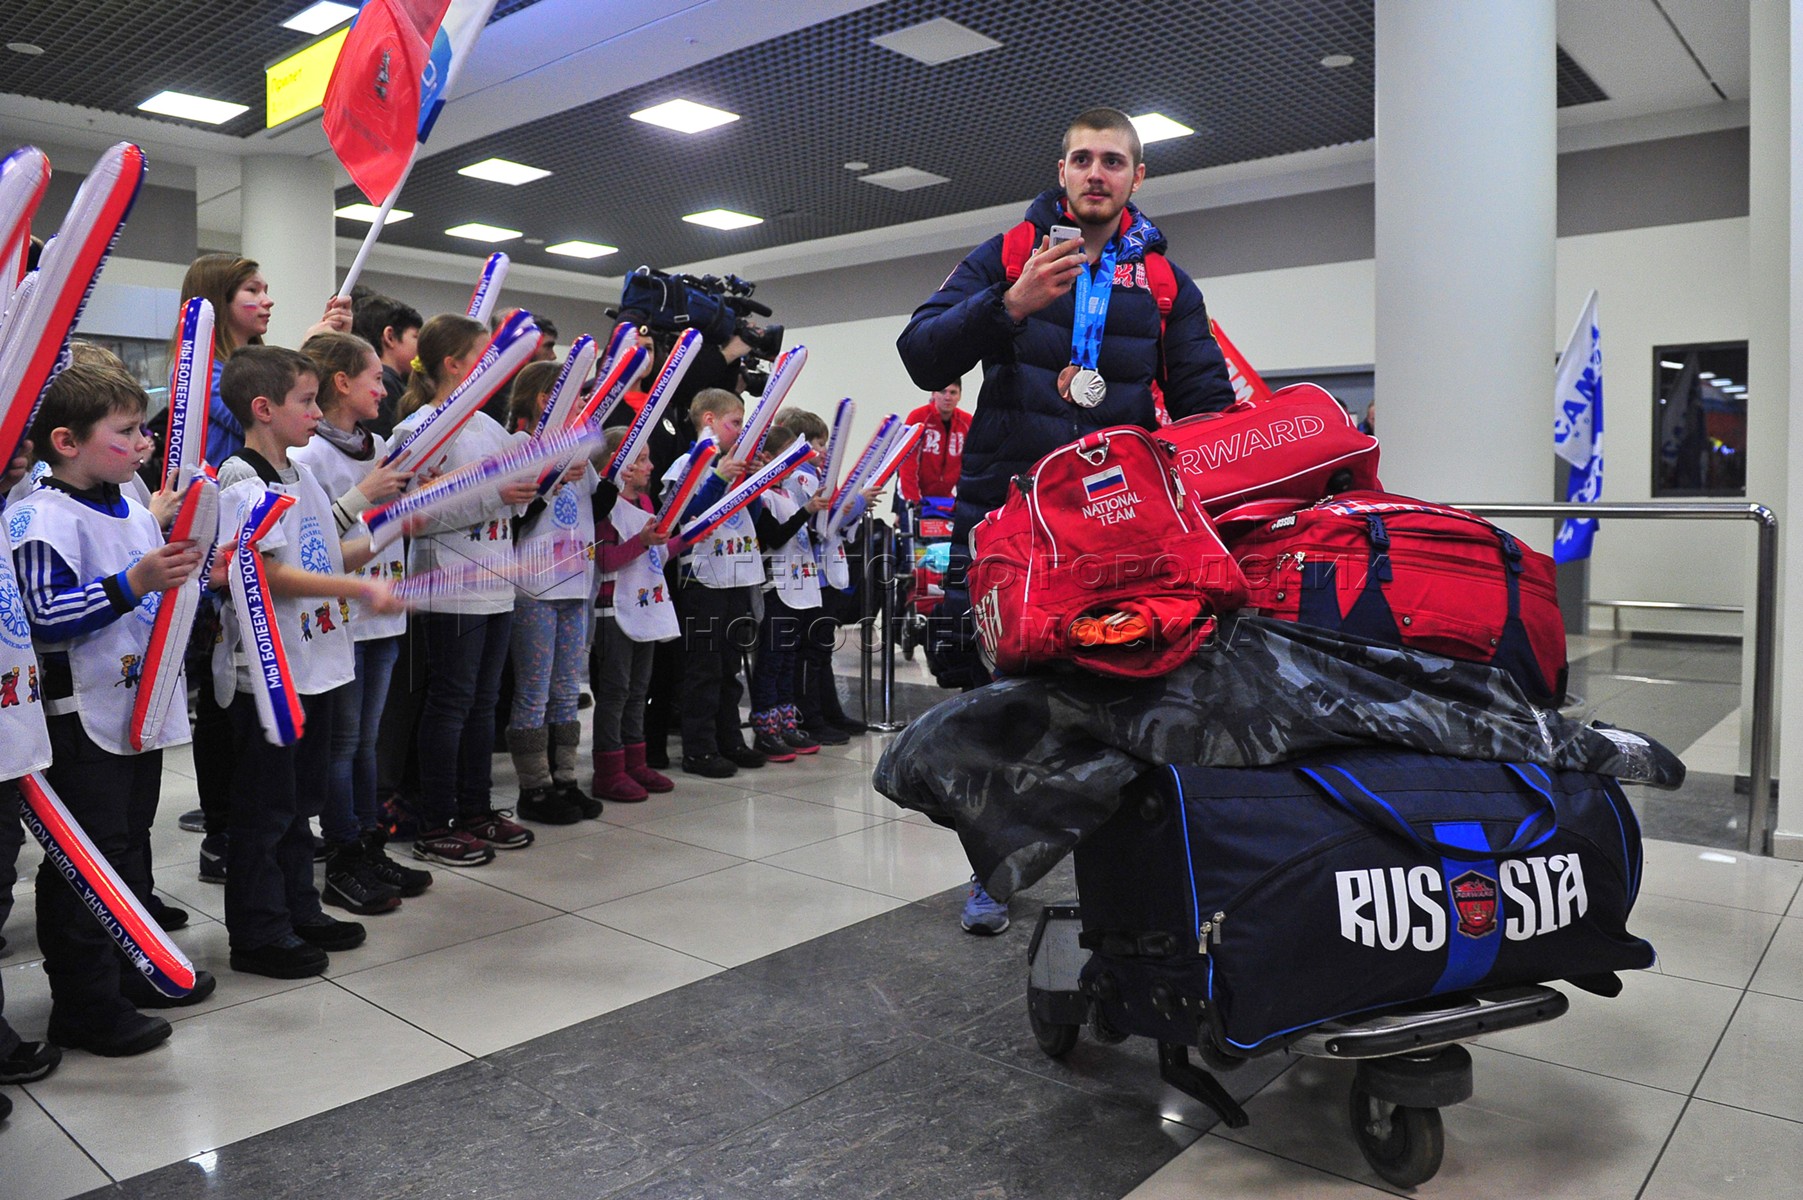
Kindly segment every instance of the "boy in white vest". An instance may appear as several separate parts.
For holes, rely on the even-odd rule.
[[[216,586],[228,580],[238,529],[268,490],[296,499],[258,546],[288,666],[304,712],[303,737],[288,747],[273,745],[265,735],[252,689],[265,685],[238,633],[239,619],[228,603],[224,639],[213,662],[215,691],[230,716],[236,753],[232,783],[225,907],[233,970],[279,978],[302,978],[326,970],[329,950],[347,950],[363,943],[364,926],[325,915],[314,879],[310,823],[329,785],[332,708],[327,694],[354,677],[354,653],[347,598],[380,615],[402,607],[386,581],[347,573],[370,561],[368,536],[340,543],[331,500],[306,467],[290,460],[289,452],[309,442],[320,419],[317,367],[299,351],[249,345],[236,352],[221,375],[220,397],[245,429],[245,446],[219,466],[221,545],[212,577]]]
[[[20,586],[19,595],[0,598],[0,640],[13,640],[19,601],[42,656],[23,678],[16,666],[0,675],[0,706],[44,704],[54,762],[44,774],[97,848],[139,898],[149,895],[148,841],[160,794],[164,747],[190,741],[186,705],[172,705],[160,728],[146,731],[142,753],[131,747],[132,715],[162,591],[180,584],[199,567],[202,549],[191,540],[167,544],[152,512],[120,493],[153,448],[142,427],[148,401],[135,379],[113,366],[76,364],[61,372],[46,394],[30,433],[37,457],[51,469],[6,515]],[[166,999],[124,963],[119,951],[74,890],[48,868],[38,873],[38,932],[53,999],[47,1036],[55,1043],[107,1056],[140,1054],[170,1037],[170,1024],[137,1009],[201,1003],[215,988],[213,976],[201,971],[194,991],[179,999]]]
[[[754,521],[761,507],[756,500],[682,552],[677,607],[682,620],[683,663],[682,716],[683,772],[705,777],[726,779],[742,768],[764,767],[767,758],[746,745],[739,727],[738,706],[744,690],[738,678],[742,653],[756,641],[757,628],[752,616],[752,594],[766,579]],[[682,521],[688,521],[719,499],[746,472],[747,461],[734,453],[745,414],[741,398],[721,388],[707,388],[698,393],[690,406],[690,418],[699,438],[711,438],[719,448],[717,463],[685,508]],[[676,487],[686,471],[690,456],[685,454],[664,473],[667,486]]]

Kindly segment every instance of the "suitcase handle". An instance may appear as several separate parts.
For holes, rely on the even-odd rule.
[[[1475,853],[1472,848],[1442,841],[1420,833],[1385,800],[1367,788],[1351,773],[1340,767],[1328,767],[1329,771],[1340,777],[1346,786],[1337,788],[1313,768],[1299,768],[1299,772],[1318,787],[1333,801],[1367,823],[1390,830],[1424,850],[1458,861],[1470,861]],[[1557,813],[1551,791],[1533,781],[1519,765],[1504,764],[1537,800],[1531,813],[1520,822],[1505,845],[1491,848],[1488,854],[1502,856],[1524,853],[1544,843],[1557,832]]]

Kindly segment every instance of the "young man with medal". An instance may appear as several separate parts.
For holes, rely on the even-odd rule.
[[[1125,113],[1099,107],[1078,115],[1066,131],[1056,186],[1033,200],[1022,224],[974,249],[912,318],[897,343],[901,357],[916,385],[934,390],[982,363],[983,382],[964,449],[945,598],[929,631],[928,660],[942,686],[971,688],[989,680],[976,651],[965,583],[969,530],[1006,499],[1008,482],[1047,453],[1096,429],[1129,424],[1154,429],[1163,410],[1171,420],[1228,407],[1235,400],[1221,351],[1211,335],[1201,293],[1185,271],[1163,261],[1165,238],[1130,200],[1146,176],[1139,137]],[[1001,932],[1007,915],[974,884],[964,926],[973,932]]]

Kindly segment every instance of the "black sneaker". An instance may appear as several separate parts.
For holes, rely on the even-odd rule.
[[[63,1053],[58,1047],[48,1041],[38,1042],[21,1042],[12,1053],[0,1060],[0,1085],[17,1085],[38,1081],[52,1073],[60,1062]]]
[[[821,746],[835,746],[848,744],[851,736],[835,726],[826,724],[801,726],[803,733]]]
[[[710,754],[705,756],[684,756],[681,762],[681,770],[688,774],[717,779],[729,778],[737,774],[739,768],[735,763],[718,754]]]
[[[399,888],[381,880],[370,865],[359,842],[336,848],[325,865],[325,886],[321,892],[321,902],[360,915],[376,915],[394,910],[402,905]]]
[[[764,767],[768,760],[768,756],[758,751],[742,745],[723,747],[719,754],[740,768],[755,769]]]
[[[332,849],[325,840],[317,834],[312,834],[313,846],[313,859],[315,863],[322,863],[327,861]]]
[[[799,727],[792,730],[785,728],[782,734],[782,739],[786,745],[798,755],[810,755],[819,752],[821,743]]]
[[[556,790],[544,788],[522,789],[517,807],[518,815],[525,820],[550,825],[567,825],[577,823],[583,819],[583,812]]]
[[[178,819],[178,827],[186,832],[205,833],[204,812],[200,809],[194,809],[182,813]]]
[[[496,849],[518,849],[530,846],[535,841],[535,834],[510,819],[514,811],[490,809],[482,812],[456,818],[454,827],[470,834]]]
[[[329,965],[329,957],[324,951],[293,934],[287,934],[277,941],[251,950],[231,950],[230,965],[236,971],[280,979],[299,979],[323,973]]]
[[[724,752],[725,756],[742,766],[757,767],[764,765],[764,761],[783,763],[795,761],[796,752],[783,740],[760,733],[755,738],[750,750],[741,750],[737,755],[730,749]],[[756,762],[749,762],[738,754],[755,755],[761,760]]]
[[[169,1022],[159,1017],[147,1016],[134,1010],[107,1029],[88,1029],[72,1028],[59,1022],[57,1015],[53,1010],[46,1033],[50,1041],[63,1048],[82,1049],[103,1057],[128,1057],[143,1053],[166,1041],[172,1032]]]
[[[169,904],[153,894],[149,898],[145,906],[150,915],[164,931],[171,932],[186,927],[190,920],[190,912]]]
[[[200,881],[221,885],[225,883],[229,840],[227,834],[214,834],[204,837],[200,847],[198,877]]]
[[[200,1004],[210,997],[216,989],[217,979],[208,971],[196,969],[194,987],[182,996],[172,997],[160,992],[141,976],[129,972],[122,974],[121,992],[126,1000],[138,1009],[167,1009],[189,1007]]]
[[[566,802],[576,808],[584,819],[597,819],[604,813],[604,805],[602,801],[591,796],[577,784],[573,782],[554,783],[553,792]]]
[[[864,722],[848,717],[842,713],[837,716],[828,718],[830,723],[851,736],[859,736],[869,732],[869,726]]]
[[[415,858],[455,867],[475,867],[485,865],[493,860],[496,852],[487,842],[467,831],[447,827],[422,831],[413,842],[412,851]]]
[[[295,934],[306,943],[323,951],[342,951],[356,948],[365,942],[366,930],[360,923],[337,920],[323,914],[308,923],[295,925]]]
[[[430,887],[433,881],[432,874],[428,871],[410,868],[396,861],[385,853],[384,842],[379,833],[373,832],[365,836],[364,851],[366,865],[376,879],[395,888],[403,898],[417,897]]]

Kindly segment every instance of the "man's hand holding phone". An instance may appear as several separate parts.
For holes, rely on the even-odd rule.
[[[1021,274],[1003,296],[1003,305],[1012,320],[1019,321],[1051,304],[1073,289],[1077,273],[1085,265],[1086,257],[1080,230],[1070,226],[1054,226],[1025,264]]]

